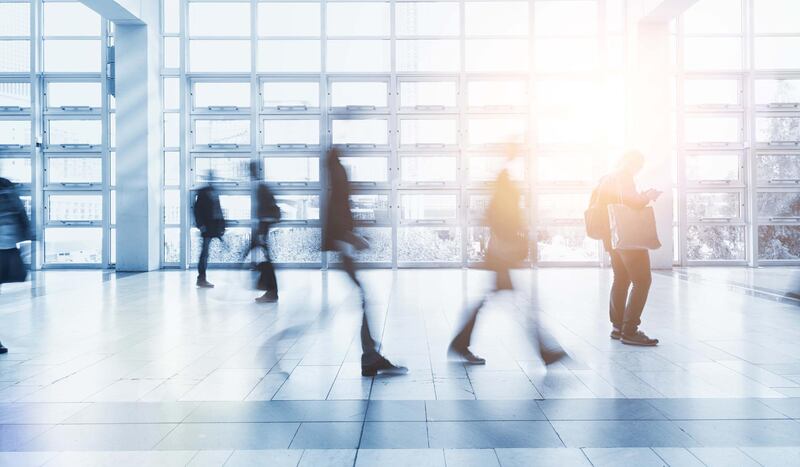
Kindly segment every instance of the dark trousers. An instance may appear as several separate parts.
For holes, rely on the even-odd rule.
[[[362,352],[362,356],[361,360],[362,366],[370,365],[375,363],[381,358],[374,340],[371,335],[368,321],[366,305],[366,298],[364,288],[357,278],[355,264],[352,257],[346,254],[342,253],[342,262],[344,271],[352,281],[359,289],[362,305],[362,321],[360,333]]]
[[[625,333],[635,333],[641,321],[641,316],[646,303],[652,279],[651,275],[649,250],[620,250],[608,249],[614,276],[610,296],[609,316],[613,326],[620,329]]]
[[[202,280],[206,280],[206,274],[211,240],[213,239],[210,237],[202,237],[202,244],[201,251],[198,263],[198,278]]]
[[[253,238],[248,253],[257,248],[261,249],[264,257],[263,261],[256,266],[259,274],[257,289],[278,293],[278,288],[274,265],[271,260],[268,241],[269,229],[269,225],[265,223],[261,223],[256,234]]]

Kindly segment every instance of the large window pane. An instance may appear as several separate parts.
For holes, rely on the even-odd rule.
[[[528,2],[518,1],[497,1],[487,2],[466,2],[465,7],[465,31],[468,36],[499,35],[524,35],[528,33],[529,18],[528,11]]]
[[[390,32],[390,6],[388,2],[353,2],[337,3],[327,3],[326,22],[328,36],[388,36]]]
[[[101,195],[50,195],[48,206],[48,219],[51,221],[98,221],[102,220],[103,206],[103,199]]]
[[[468,120],[469,142],[472,145],[486,145],[501,144],[513,142],[523,142],[526,140],[527,128],[527,121],[521,118],[471,118]]]
[[[162,0],[163,10],[163,15],[162,32],[168,34],[176,34],[180,32],[180,6],[181,0]]]
[[[448,119],[402,119],[400,122],[400,144],[403,146],[436,146],[455,145],[457,141],[457,121]]]
[[[331,122],[332,126],[332,143],[336,145],[357,145],[384,146],[388,144],[388,120],[374,119],[362,120],[334,120]]]
[[[388,159],[385,157],[341,157],[340,161],[344,167],[347,174],[349,182],[368,183],[384,183],[388,181]]]
[[[293,183],[315,183],[319,182],[319,159],[316,157],[275,157],[275,158],[264,158],[264,173],[266,182],[278,183],[282,182]]]
[[[597,2],[593,0],[581,0],[579,1],[539,1],[535,2],[534,18],[535,22],[535,31],[537,35],[594,35],[597,29]]]
[[[30,68],[30,42],[26,40],[0,40],[0,72],[27,72]]]
[[[564,219],[578,220],[583,219],[584,212],[588,204],[590,197],[589,193],[540,193],[536,195],[537,201],[537,218],[545,220]]]
[[[238,108],[245,108],[250,107],[250,94],[251,88],[249,83],[237,82],[198,82],[194,84],[192,93],[194,108],[199,109],[229,108],[233,107]]]
[[[244,262],[244,253],[249,248],[251,236],[251,231],[249,227],[247,228],[227,228],[222,241],[212,241],[210,245],[209,258],[209,263],[232,264]],[[198,261],[202,245],[202,240],[198,230],[193,228],[191,231],[191,240],[192,262],[195,263]]]
[[[448,194],[403,194],[401,197],[401,220],[421,221],[454,220],[458,218],[458,209],[457,196]]]
[[[180,244],[181,228],[164,228],[164,242],[163,263],[178,263],[180,260]]]
[[[18,107],[23,109],[30,108],[31,104],[31,87],[30,83],[14,82],[0,82],[0,108],[5,107]],[[0,55],[0,62],[4,61],[4,57]]]
[[[331,107],[342,108],[349,108],[353,110],[373,110],[377,108],[383,108],[388,106],[388,83],[384,82],[363,82],[332,82],[330,86],[331,102]]]
[[[317,228],[295,227],[280,227],[271,229],[269,236],[272,249],[270,251],[273,261],[280,263],[317,263],[321,261],[320,249],[321,241],[321,229]]]
[[[320,197],[317,195],[288,195],[282,194],[276,196],[276,202],[281,211],[281,221],[320,220]]]
[[[190,36],[250,36],[250,3],[214,2],[189,2],[189,13],[188,30]]]
[[[62,158],[48,158],[47,172],[47,176],[49,183],[102,183],[102,159],[98,157],[78,157]]]
[[[800,3],[794,0],[756,0],[754,3],[754,29],[756,33],[800,33],[800,24],[797,20],[800,15]]]
[[[366,222],[387,223],[391,221],[390,216],[390,209],[387,195],[364,194],[350,195],[351,212],[355,221],[360,222]]]
[[[197,184],[209,182],[208,175],[210,171],[214,173],[214,181],[231,183],[232,182],[243,183],[248,181],[250,177],[249,172],[249,159],[244,157],[195,157],[194,182]]]
[[[174,224],[180,224],[180,190],[164,190],[163,209],[163,220],[165,225]]]
[[[589,71],[594,68],[597,62],[597,41],[593,38],[549,38],[547,39],[538,39],[535,43],[534,59],[537,70],[547,72]]]
[[[178,37],[165,37],[163,40],[163,67],[169,69],[176,69],[180,67],[181,59],[181,39]]]
[[[476,227],[468,227],[467,250],[467,259],[471,262],[481,262],[485,260],[486,255],[490,238],[490,229],[487,227]]]
[[[309,2],[260,2],[258,6],[258,36],[269,36],[318,37],[320,33],[320,4]]]
[[[450,108],[457,106],[457,86],[455,82],[449,81],[401,81],[399,87],[400,107],[405,108],[413,108],[417,110],[433,110]]]
[[[194,72],[250,72],[250,41],[238,40],[189,40],[189,71]]]
[[[388,72],[390,68],[390,41],[386,40],[328,40],[327,45],[327,69],[331,72]]]
[[[181,105],[181,99],[182,99],[180,87],[180,79],[176,77],[163,78],[163,99],[162,104],[164,109],[169,110],[179,110]]]
[[[199,119],[195,121],[195,144],[200,145],[228,145],[232,144],[241,145],[250,145],[250,120],[201,120]]]
[[[356,227],[355,233],[361,236],[368,242],[369,246],[366,250],[356,251],[354,255],[354,261],[362,263],[387,263],[392,261],[392,229],[387,227]],[[341,256],[337,253],[331,253],[329,257],[329,262],[334,263],[341,263]]]
[[[180,120],[180,114],[176,113],[163,113],[164,133],[164,147],[172,148],[176,148],[180,147],[181,143]]]
[[[26,36],[30,35],[30,7],[28,3],[9,3],[5,2],[0,4],[0,36]]]
[[[401,167],[401,178],[403,182],[418,183],[438,183],[455,182],[457,179],[457,161],[456,157],[444,157],[422,156],[415,157],[407,156],[400,157]]]
[[[0,175],[14,183],[20,183],[27,184],[31,183],[32,174],[31,171],[31,161],[30,157],[15,158],[0,158]]]
[[[529,43],[527,39],[467,39],[466,44],[466,68],[468,72],[523,72],[529,70],[529,53],[528,49]]]
[[[44,236],[45,263],[52,264],[99,264],[102,260],[102,228],[46,228]]]
[[[275,40],[264,40],[258,42],[258,71],[263,72],[319,72],[321,67],[321,57],[320,40]]]
[[[0,145],[25,146],[31,144],[31,124],[30,120],[0,120]]]
[[[697,2],[691,6],[684,12],[682,17],[684,33],[691,34],[715,34],[719,33],[726,34],[733,34],[741,32],[742,22],[741,2],[737,1],[723,0],[703,0]]]
[[[43,41],[44,72],[100,72],[101,66],[101,42],[98,40],[60,40],[47,39]]]
[[[543,226],[538,229],[537,236],[537,246],[538,260],[544,262],[589,262],[598,261],[598,246],[597,241],[587,238],[584,225],[574,226]]]
[[[544,116],[539,118],[537,122],[538,129],[537,134],[537,142],[544,145],[565,145],[588,144],[596,141],[598,127],[597,122],[591,115],[583,113],[572,115],[568,117]]]
[[[101,33],[101,17],[91,9],[80,2],[45,2],[43,7],[44,13],[43,18],[44,36],[99,36]]]
[[[690,79],[684,81],[684,103],[688,106],[734,106],[740,104],[740,100],[739,81],[726,79]]]
[[[319,120],[315,119],[284,119],[280,120],[264,120],[264,144],[269,145],[282,145],[313,146],[319,144]]]
[[[800,79],[755,79],[755,102],[757,105],[788,104],[795,106],[800,106]]]
[[[282,110],[306,110],[312,108],[316,108],[320,107],[319,82],[273,82],[269,81],[262,83],[262,91],[263,107],[268,108]]]
[[[501,170],[507,169],[512,179],[520,181],[525,179],[525,166],[523,158],[516,158],[509,162],[505,157],[495,156],[482,156],[470,155],[468,158],[468,164],[469,180],[473,182],[490,182],[496,179]]]
[[[690,71],[709,70],[718,70],[723,71],[734,70],[738,70],[742,68],[742,47],[740,38],[734,38],[726,37],[720,38],[698,37],[685,37],[684,58],[684,65],[686,69]]]
[[[800,192],[759,192],[757,195],[757,211],[759,217],[766,218],[789,218],[800,219]]]
[[[396,45],[396,67],[398,72],[456,72],[460,69],[459,48],[459,41],[455,40],[397,40]]]
[[[686,194],[687,215],[690,219],[699,220],[732,219],[740,217],[742,206],[741,195],[737,192],[708,192],[704,193],[690,192]]]
[[[405,227],[398,229],[398,240],[397,249],[399,262],[404,263],[439,262],[461,262],[461,229],[457,227]]]
[[[396,33],[400,36],[454,36],[459,34],[459,4],[455,2],[404,2],[395,4],[396,26]]]
[[[221,209],[222,209],[224,218],[229,221],[246,221],[251,219],[251,204],[249,195],[239,195],[221,194],[219,197]]]
[[[687,180],[691,182],[701,183],[706,182],[731,182],[738,181],[740,177],[740,157],[738,153],[720,154],[687,154],[686,159],[686,172]]]
[[[737,117],[696,117],[693,116],[685,118],[685,138],[687,143],[733,143],[741,141],[741,120]]]
[[[758,226],[758,247],[759,259],[764,260],[800,260],[800,226],[783,225]]]
[[[688,260],[693,261],[736,260],[745,260],[745,228],[741,226],[689,226],[687,230],[687,250],[686,255]]]
[[[512,81],[504,80],[488,80],[486,81],[470,81],[467,86],[468,90],[468,103],[469,107],[480,108],[500,108],[523,107],[528,105],[528,90],[526,82],[517,80]]]
[[[48,139],[50,145],[100,145],[102,140],[102,124],[100,120],[50,120]]]
[[[562,153],[544,153],[537,155],[536,164],[536,175],[539,182],[546,183],[562,184],[569,183],[587,183],[595,181],[594,164],[592,158],[586,155]]]
[[[755,37],[754,49],[755,67],[758,69],[795,69],[800,68],[800,56],[797,52],[800,48],[800,37]]]
[[[795,143],[800,142],[800,117],[756,117],[756,141],[770,143]]]
[[[537,81],[535,89],[535,100],[537,109],[543,113],[574,113],[591,111],[597,104],[601,94],[596,83],[587,79],[570,79],[559,78],[555,79],[544,79]]]
[[[101,94],[101,83],[55,82],[50,82],[47,87],[47,101],[48,107],[83,107],[100,108],[102,103]]]
[[[757,176],[759,184],[768,184],[795,183],[800,182],[800,154],[758,154],[756,165]]]

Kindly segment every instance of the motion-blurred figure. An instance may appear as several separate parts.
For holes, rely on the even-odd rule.
[[[611,230],[609,226],[602,236],[604,248],[609,254],[614,277],[610,295],[609,315],[612,326],[611,338],[629,345],[654,346],[658,344],[658,339],[651,338],[637,328],[641,322],[641,316],[647,300],[652,279],[649,253],[648,249],[613,249],[611,238]],[[634,178],[644,166],[644,155],[637,151],[631,151],[624,154],[614,171],[602,178],[596,190],[597,201],[606,211],[609,204],[623,204],[635,209],[643,208],[659,197],[661,191],[650,189],[641,193],[637,191]]]
[[[253,188],[253,195],[256,202],[256,212],[257,222],[256,231],[252,238],[251,243],[244,256],[255,250],[260,250],[264,259],[256,267],[260,274],[257,283],[257,289],[265,291],[263,295],[255,299],[258,303],[275,303],[278,299],[278,286],[274,266],[271,259],[269,243],[269,232],[272,226],[280,221],[281,213],[271,189],[259,178],[257,162],[250,162],[250,171]]]
[[[397,366],[393,364],[379,353],[377,344],[372,337],[370,332],[367,315],[366,296],[363,286],[357,278],[355,263],[353,257],[353,250],[363,250],[369,247],[367,241],[354,233],[354,224],[350,204],[350,189],[346,172],[339,159],[339,151],[335,149],[329,149],[326,160],[329,179],[329,196],[327,204],[324,225],[322,251],[336,251],[341,255],[343,267],[348,276],[358,288],[361,296],[362,314],[361,336],[362,354],[361,360],[362,376],[374,376],[379,373],[390,374],[398,374],[408,372],[405,367]]]
[[[508,171],[503,169],[495,182],[493,194],[485,216],[490,229],[490,238],[486,256],[487,267],[495,273],[494,293],[505,290],[514,291],[509,270],[516,267],[528,256],[528,241],[526,224],[520,206],[520,192],[510,177]],[[460,356],[470,364],[485,364],[485,359],[474,354],[469,348],[472,334],[479,313],[490,296],[486,296],[467,312],[467,319],[449,346],[449,354]],[[534,320],[534,331],[541,359],[548,365],[557,361],[566,355],[559,345],[545,344],[538,320]],[[509,149],[509,158],[517,157],[517,149],[513,147]],[[529,313],[535,313],[534,309]]]
[[[197,287],[206,288],[214,288],[213,284],[207,281],[206,274],[211,240],[216,238],[221,240],[225,232],[225,220],[221,207],[218,194],[213,185],[215,176],[212,170],[208,172],[208,184],[197,191],[193,211],[196,226],[199,230],[202,238],[202,244],[198,267]]]
[[[33,239],[31,225],[22,202],[12,182],[5,178],[0,177],[0,283],[24,282],[27,277],[27,269],[24,264],[17,244],[24,241]],[[0,354],[7,353],[7,349],[0,342]]]

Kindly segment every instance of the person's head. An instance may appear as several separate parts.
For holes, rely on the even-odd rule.
[[[339,159],[341,154],[340,150],[337,148],[330,148],[327,152],[326,162],[329,168],[330,167],[334,166],[340,163]]]
[[[249,169],[250,175],[252,180],[258,180],[259,178],[259,167],[257,162],[251,161],[249,165]]]
[[[639,150],[632,150],[624,153],[617,165],[618,169],[631,175],[636,175],[643,168],[645,161],[644,155]]]
[[[208,184],[212,184],[216,179],[216,175],[214,170],[212,169],[211,169],[207,171],[206,178]]]

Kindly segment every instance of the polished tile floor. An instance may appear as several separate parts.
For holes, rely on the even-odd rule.
[[[213,269],[209,275],[216,289],[195,290],[193,271],[171,271],[126,275],[90,271],[53,271],[37,274],[33,283],[4,285],[0,294],[0,338],[12,351],[0,357],[0,466],[59,465],[274,466],[589,466],[800,465],[800,303],[784,297],[785,292],[800,286],[800,269],[697,269],[656,272],[642,328],[663,341],[657,348],[630,348],[608,338],[607,306],[608,270],[567,268],[518,271],[514,280],[521,290],[517,297],[496,296],[480,317],[472,348],[488,360],[487,366],[469,367],[447,360],[445,349],[465,306],[479,298],[490,286],[488,272],[455,270],[363,270],[374,331],[387,357],[410,368],[408,376],[362,378],[359,371],[358,296],[340,271],[280,270],[281,299],[278,305],[255,304],[251,272]],[[529,338],[532,311],[573,357],[545,370]]]

